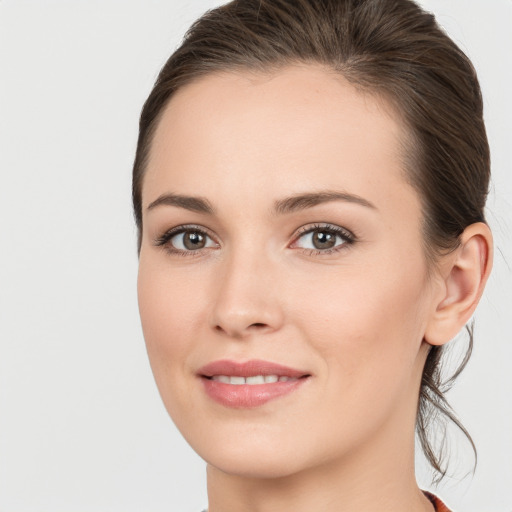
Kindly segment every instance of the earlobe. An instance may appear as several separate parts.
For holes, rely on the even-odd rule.
[[[442,270],[442,298],[438,297],[433,305],[433,310],[427,326],[424,338],[426,342],[432,345],[442,345],[453,339],[470,319],[481,297],[492,267],[493,251],[492,233],[485,223],[480,222],[472,224],[466,228],[461,236],[460,246],[452,253],[446,256]]]

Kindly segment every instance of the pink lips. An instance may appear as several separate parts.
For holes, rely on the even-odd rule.
[[[235,408],[251,408],[259,406],[269,401],[288,394],[300,387],[310,375],[305,372],[263,360],[252,360],[242,363],[229,360],[218,360],[204,366],[198,372],[208,396],[217,402],[225,406]],[[286,377],[293,380],[281,380],[260,384],[233,384],[211,379],[215,376],[242,377],[265,376],[276,375],[280,377]]]

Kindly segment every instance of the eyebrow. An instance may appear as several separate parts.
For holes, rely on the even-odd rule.
[[[180,207],[190,211],[213,215],[216,211],[207,199],[199,197],[187,196],[178,194],[168,193],[160,196],[147,207],[147,212],[159,206],[163,205]]]
[[[323,203],[335,201],[342,201],[357,204],[372,209],[377,210],[376,206],[368,200],[356,195],[344,192],[326,190],[328,191],[322,191],[310,193],[293,195],[291,197],[276,201],[274,204],[274,212],[277,214],[283,214],[290,213],[310,208]]]
[[[325,203],[335,201],[342,201],[357,204],[372,209],[377,210],[376,206],[369,201],[359,196],[344,192],[327,190],[317,192],[298,194],[275,201],[273,209],[273,214],[285,214],[307,209]],[[167,193],[160,196],[147,207],[147,212],[161,205],[180,207],[194,212],[212,215],[216,213],[215,209],[206,198]]]

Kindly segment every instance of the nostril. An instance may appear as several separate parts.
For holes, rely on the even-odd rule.
[[[264,327],[267,325],[263,323],[254,323],[249,326],[251,327]]]

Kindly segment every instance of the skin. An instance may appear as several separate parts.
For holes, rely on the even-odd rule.
[[[179,90],[168,104],[155,135],[143,187],[143,230],[138,286],[140,314],[151,366],[165,406],[187,441],[207,463],[209,512],[332,511],[432,511],[432,506],[419,490],[414,477],[414,429],[421,374],[430,344],[443,344],[453,337],[469,318],[479,298],[490,268],[491,240],[486,225],[474,225],[464,235],[460,249],[444,257],[431,275],[422,249],[420,200],[416,191],[405,181],[401,150],[406,131],[399,118],[383,100],[357,90],[342,78],[318,66],[290,66],[272,74],[226,73],[209,75]],[[312,376],[297,391],[253,409],[226,408],[208,398],[196,373],[201,366],[218,359],[263,359],[303,370]],[[276,202],[292,196],[326,191],[350,194],[372,204],[337,199],[283,213],[273,211]],[[163,246],[155,243],[170,228],[192,224],[209,234],[204,248],[184,254],[183,235],[177,235]],[[329,225],[354,233],[352,244],[337,236],[335,250],[317,249],[300,228],[323,230]],[[165,193],[205,198],[215,213],[196,212],[171,203],[147,207]]]

